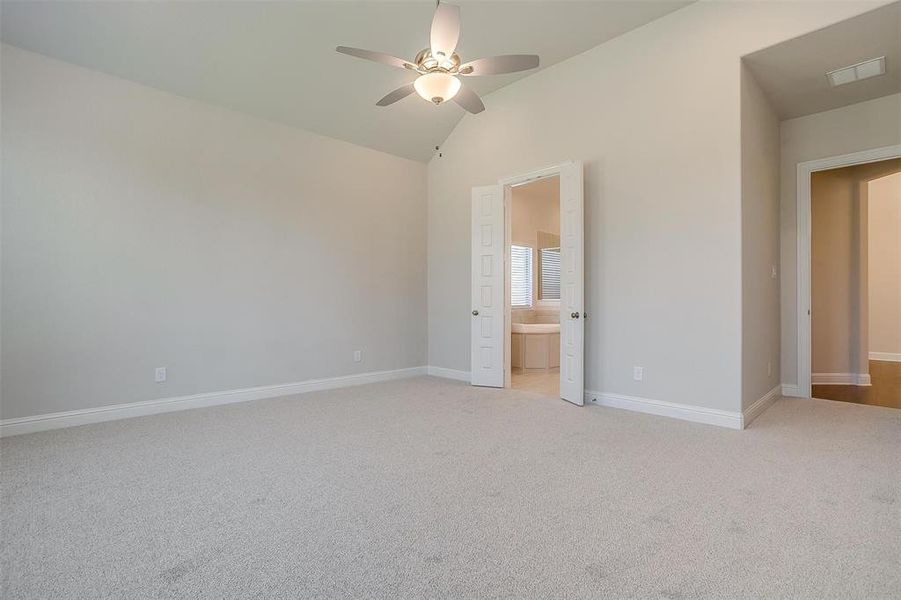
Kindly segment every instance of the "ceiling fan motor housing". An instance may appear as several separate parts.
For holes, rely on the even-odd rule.
[[[427,48],[420,51],[415,58],[416,70],[423,74],[436,71],[448,73],[457,73],[461,62],[458,54],[454,53],[449,57],[439,56],[433,56],[431,50]]]

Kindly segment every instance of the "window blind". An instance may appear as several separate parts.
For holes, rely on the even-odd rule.
[[[544,248],[540,250],[540,281],[541,289],[540,298],[543,300],[560,300],[560,248]]]
[[[528,306],[532,306],[532,248],[513,245],[511,248],[511,305],[517,307]]]

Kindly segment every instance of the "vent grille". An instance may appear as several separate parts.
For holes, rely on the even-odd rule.
[[[885,74],[885,57],[882,56],[828,72],[826,76],[832,88],[877,76]]]

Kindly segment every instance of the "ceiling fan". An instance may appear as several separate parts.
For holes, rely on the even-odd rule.
[[[439,1],[431,24],[430,47],[420,51],[412,62],[383,53],[338,45],[336,50],[341,53],[420,73],[416,80],[389,93],[377,102],[377,106],[388,106],[416,92],[424,99],[437,105],[451,99],[471,113],[476,114],[486,109],[478,95],[464,85],[458,77],[505,74],[536,68],[539,64],[539,57],[535,55],[506,55],[478,59],[463,63],[455,51],[460,35],[460,9],[457,5],[444,4]]]

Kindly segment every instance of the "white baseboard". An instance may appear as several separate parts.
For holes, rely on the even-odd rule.
[[[656,415],[735,429],[743,429],[743,416],[741,412],[734,412],[650,399],[624,395],[598,392],[587,390],[585,394],[586,403]]]
[[[434,366],[427,366],[427,375],[438,377],[462,381],[469,383],[471,380],[470,372],[457,370]]]
[[[742,412],[742,429],[746,428],[751,422],[782,396],[782,385],[778,385],[772,389]]]
[[[871,386],[871,379],[869,373],[813,373],[811,377],[811,383],[814,385],[846,385]]]
[[[23,434],[147,415],[242,402],[285,396],[417,376],[427,374],[427,367],[421,366],[409,368],[365,373],[299,382],[230,390],[130,403],[11,419],[0,420],[0,437]]]
[[[901,362],[901,353],[869,352],[869,360],[881,361],[896,362]]]
[[[805,397],[801,392],[798,384],[790,384],[783,383],[781,386],[781,392],[782,396],[787,397]]]

